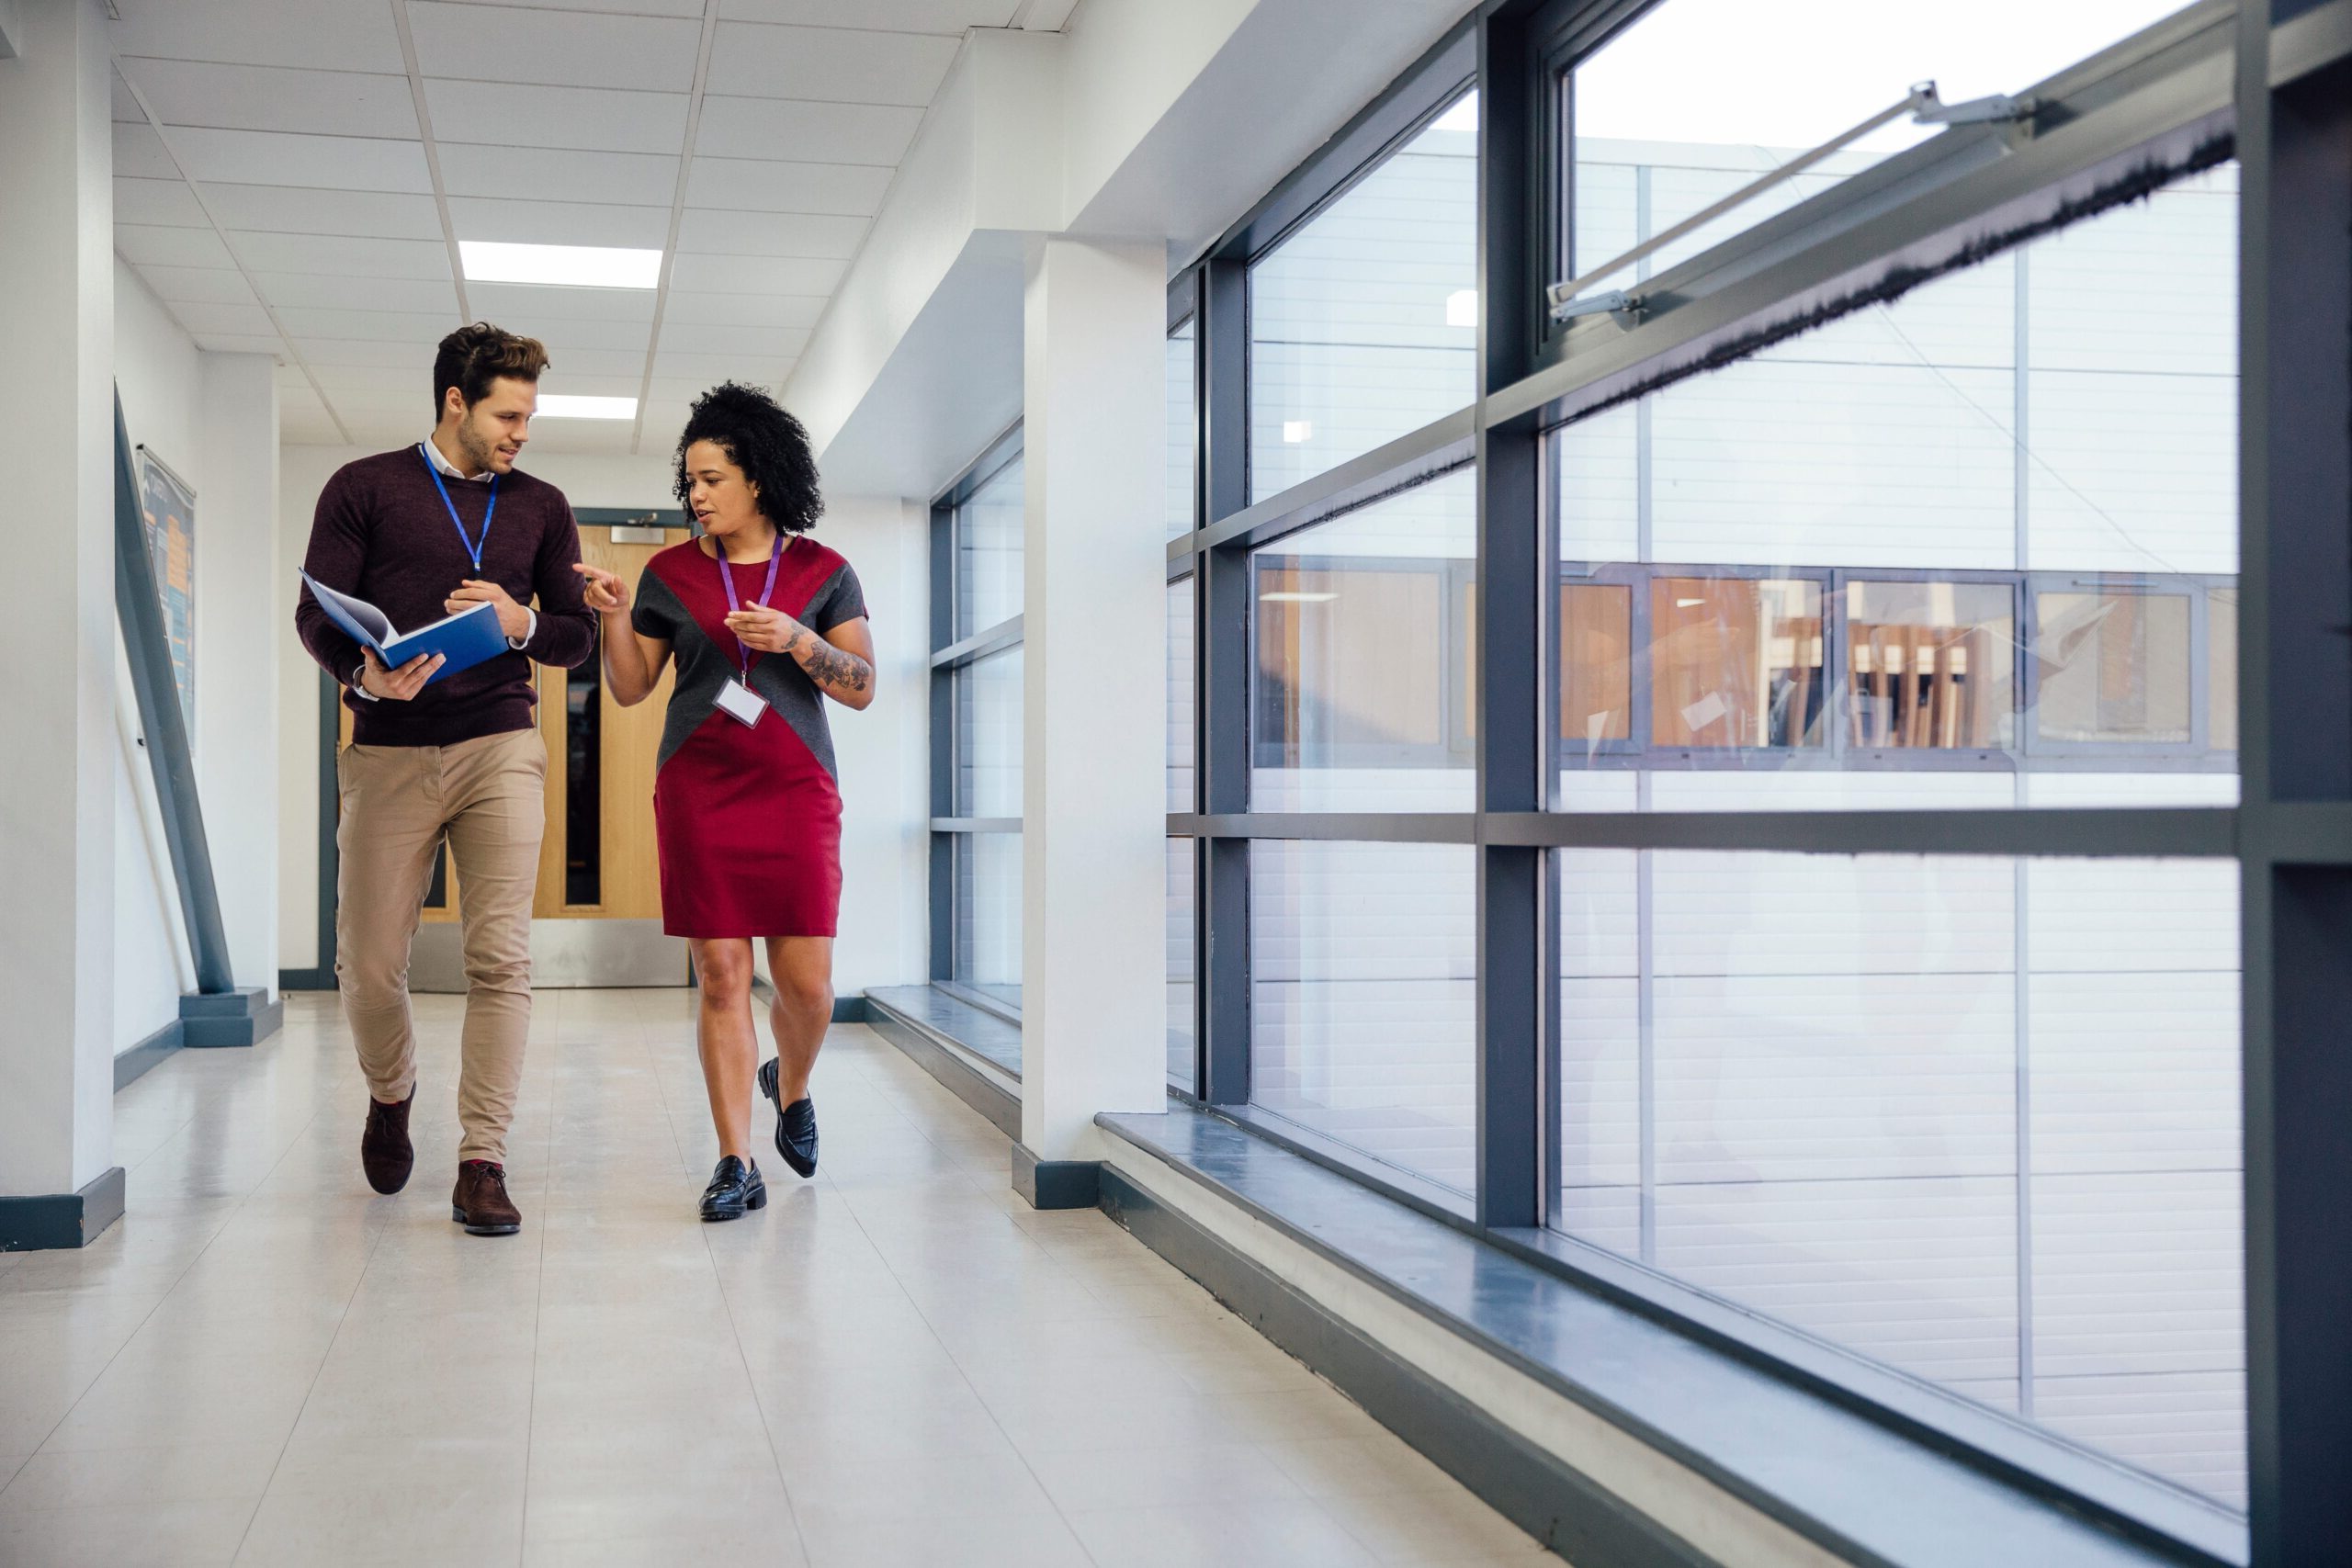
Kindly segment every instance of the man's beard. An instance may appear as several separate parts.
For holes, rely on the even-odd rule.
[[[494,441],[483,439],[476,431],[471,421],[461,422],[458,435],[461,454],[469,468],[478,472],[492,469]]]

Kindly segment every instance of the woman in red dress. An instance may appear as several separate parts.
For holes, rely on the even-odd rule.
[[[687,938],[701,991],[697,1043],[722,1157],[701,1201],[704,1220],[730,1220],[765,1204],[765,1184],[749,1153],[752,1098],[759,1051],[751,1005],[753,939],[765,940],[775,996],[769,1013],[778,1056],[757,1068],[757,1085],[779,1110],[774,1142],[784,1161],[805,1179],[815,1172],[819,1139],[808,1080],[832,1012],[831,954],[841,885],[839,848],[842,803],[824,699],[862,711],[874,698],[873,647],[858,578],[842,557],[806,536],[822,506],[806,432],[763,391],[728,383],[697,400],[678,446],[676,491],[703,532],[650,560],[634,593],[619,576],[581,564],[586,603],[602,616],[604,671],[616,702],[631,706],[650,694],[670,658],[678,662],[661,745],[654,799],[664,931]]]

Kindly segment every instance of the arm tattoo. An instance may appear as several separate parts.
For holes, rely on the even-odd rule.
[[[813,682],[821,690],[862,694],[871,682],[872,669],[865,660],[829,643],[811,631],[807,633],[808,643],[792,650]]]

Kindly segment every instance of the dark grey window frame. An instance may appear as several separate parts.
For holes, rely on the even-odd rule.
[[[2352,1298],[2352,1227],[2340,1129],[2352,1122],[2352,1054],[2331,1048],[2352,994],[2352,563],[2340,524],[2351,506],[2352,195],[2339,176],[2352,132],[2352,0],[2208,0],[2032,88],[2041,105],[2032,128],[1957,127],[1645,281],[1648,310],[1627,326],[1598,317],[1555,328],[1538,303],[1566,238],[1560,72],[1646,8],[1641,0],[1488,0],[1176,279],[1169,321],[1196,318],[1197,531],[1169,541],[1169,576],[1195,578],[1196,809],[1168,816],[1195,853],[1197,1102],[1449,1222],[1702,1331],[1668,1282],[1641,1283],[1543,1228],[1556,1184],[1557,927],[1546,853],[1551,848],[1712,849],[1776,852],[2225,858],[2242,866],[2252,1562],[2263,1565],[2352,1558],[2352,1363],[2338,1344],[2341,1302]],[[1717,365],[2231,155],[2241,163],[2240,806],[1657,814],[1555,811],[1556,671],[1546,670],[1561,574],[1540,452],[1548,430]],[[1259,838],[1469,844],[1478,856],[1478,1196],[1468,1207],[1250,1111],[1249,848]],[[1477,809],[1458,815],[1252,813],[1250,549],[1475,457],[1480,466]],[[1439,112],[1466,84],[1465,59],[1481,92],[1479,394],[1471,407],[1254,504],[1248,492],[1247,266]],[[2209,1507],[2153,1482],[2053,1477],[2041,1434],[1928,1425],[1955,1461],[2056,1494],[2120,1532],[2188,1561],[2245,1562]],[[1829,1378],[1839,1394],[1917,1436],[1864,1368]],[[1762,1365],[1804,1378],[1767,1332],[1734,1329]],[[2022,626],[2041,573],[2012,573]],[[2155,762],[2102,743],[2087,761]],[[2210,704],[2200,692],[2193,743],[2209,740]]]

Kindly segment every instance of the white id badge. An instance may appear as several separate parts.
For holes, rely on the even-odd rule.
[[[729,716],[747,727],[756,726],[766,709],[765,702],[737,679],[729,679],[717,698],[718,706]]]

